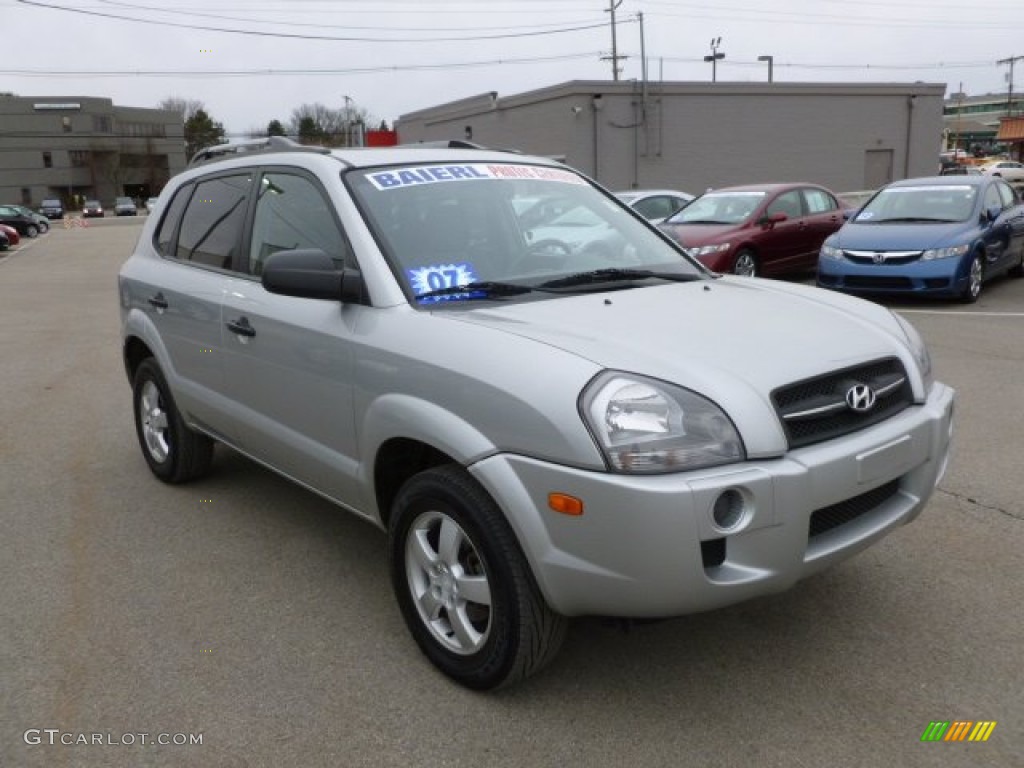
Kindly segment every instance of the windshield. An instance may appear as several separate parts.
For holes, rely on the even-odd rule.
[[[749,219],[765,198],[765,193],[757,191],[735,192],[709,192],[694,200],[665,222],[671,224],[740,224]]]
[[[878,224],[889,222],[915,223],[920,222],[935,222],[946,223],[966,221],[971,217],[974,210],[978,191],[973,185],[927,185],[887,188],[882,190],[862,208],[854,220],[858,223]]]
[[[540,289],[554,281],[588,272],[589,279],[553,283],[562,285],[614,287],[617,279],[646,283],[677,276],[702,276],[704,272],[621,205],[569,170],[522,164],[469,163],[380,168],[347,174],[355,195],[404,290],[420,304],[500,296],[500,300],[535,300],[555,295]],[[482,292],[462,291],[437,294],[453,287],[487,283]]]

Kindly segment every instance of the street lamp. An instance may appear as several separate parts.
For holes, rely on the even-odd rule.
[[[712,63],[712,82],[716,82],[717,78],[716,73],[716,69],[717,61],[725,58],[725,53],[719,53],[718,48],[721,43],[721,37],[711,39],[710,46],[712,53],[704,56],[704,61]]]
[[[768,66],[768,81],[769,83],[773,82],[773,55],[760,55],[757,60],[763,62],[767,62]]]

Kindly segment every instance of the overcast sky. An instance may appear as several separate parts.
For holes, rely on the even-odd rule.
[[[27,96],[106,96],[119,105],[150,107],[169,95],[201,100],[231,135],[265,127],[272,118],[287,123],[294,106],[315,101],[339,108],[347,97],[376,117],[391,122],[403,113],[490,91],[506,96],[574,79],[611,79],[611,33],[609,0],[404,0],[0,0],[0,90]],[[772,55],[776,82],[923,82],[948,84],[948,93],[1006,92],[1009,67],[995,61],[1024,55],[1024,0],[706,0],[622,0],[615,14],[623,80],[641,77],[641,39],[638,13],[642,13],[650,79],[710,81],[710,40],[720,38],[719,81],[767,80],[767,64],[757,61],[759,55]],[[1024,91],[1024,62],[1014,69],[1015,91]]]

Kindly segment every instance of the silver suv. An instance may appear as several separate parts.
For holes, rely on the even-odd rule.
[[[933,379],[928,353],[912,326],[881,306],[801,285],[711,274],[615,198],[569,168],[545,159],[471,148],[430,147],[319,151],[274,140],[262,148],[224,147],[171,181],[119,278],[124,354],[142,455],[157,478],[176,484],[208,471],[216,442],[231,447],[386,530],[393,589],[412,636],[434,664],[462,684],[482,690],[522,679],[553,658],[572,616],[664,617],[711,609],[780,590],[863,549],[918,515],[946,468],[955,393]]]

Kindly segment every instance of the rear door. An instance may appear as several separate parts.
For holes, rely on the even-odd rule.
[[[230,282],[230,266],[238,249],[252,173],[234,173],[181,187],[171,201],[154,237],[153,246],[164,260],[154,264],[150,281],[145,273],[134,275],[132,288],[134,300],[149,316],[166,350],[165,373],[172,380],[179,407],[190,421],[219,434],[225,422],[221,357],[221,300]]]

